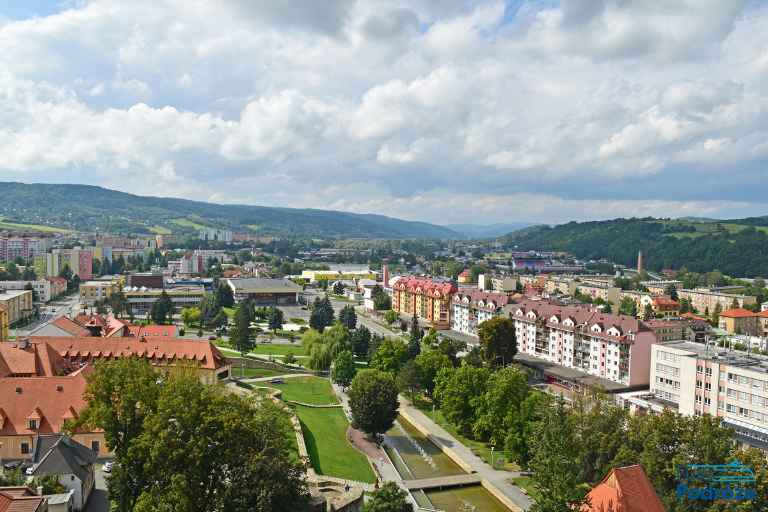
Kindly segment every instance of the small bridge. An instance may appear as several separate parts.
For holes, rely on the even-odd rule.
[[[480,484],[482,481],[482,477],[476,474],[467,474],[463,475],[455,475],[432,478],[413,480],[407,480],[403,481],[403,485],[410,491],[419,490],[440,489],[444,488],[457,487]]]

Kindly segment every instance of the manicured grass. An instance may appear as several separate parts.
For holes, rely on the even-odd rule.
[[[375,477],[365,456],[356,450],[347,440],[346,433],[348,422],[342,410],[338,408],[326,409],[317,409],[301,406],[295,406],[296,413],[300,419],[307,449],[314,469],[320,474],[341,478],[371,483],[375,482]]]
[[[305,349],[298,340],[295,344],[261,344],[263,343],[256,344],[252,350],[252,353],[257,354],[261,354],[281,356],[291,353],[295,356],[307,356]]]
[[[231,319],[232,317],[233,319],[236,311],[236,308],[232,307],[222,307],[222,309],[227,317]]]
[[[415,405],[431,419],[456,438],[460,442],[471,449],[473,453],[479,457],[490,466],[492,461],[492,456],[491,447],[484,442],[472,440],[467,438],[458,432],[456,428],[449,422],[445,418],[438,407],[433,414],[431,403],[424,401],[416,401]],[[499,463],[500,457],[504,457],[503,451],[500,453],[498,449],[493,452],[493,459],[496,469],[511,471],[519,470],[519,468],[514,462],[507,462],[502,467]]]
[[[328,380],[320,377],[300,377],[298,378],[286,378],[284,384],[275,384],[271,386],[282,391],[282,398],[285,400],[290,400],[302,402],[315,405],[323,405],[327,404],[338,403],[338,400]]]
[[[241,368],[233,367],[232,370],[233,377],[253,378],[270,377],[278,375],[282,375],[286,373],[280,370],[257,368]]]
[[[538,489],[536,489],[534,480],[530,477],[524,476],[520,476],[512,480],[513,483],[527,492],[530,498],[536,501],[540,496]]]

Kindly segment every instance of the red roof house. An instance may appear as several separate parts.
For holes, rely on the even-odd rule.
[[[582,507],[581,512],[667,512],[643,469],[641,465],[634,465],[621,468],[615,468],[587,494],[587,504]]]

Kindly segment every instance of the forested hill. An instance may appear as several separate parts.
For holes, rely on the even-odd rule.
[[[717,221],[706,220],[637,218],[590,222],[572,222],[552,227],[538,226],[511,233],[505,237],[505,241],[526,250],[534,249],[567,251],[582,259],[599,259],[604,258],[623,265],[635,266],[639,249],[643,251],[646,268],[653,270],[685,267],[690,270],[700,272],[718,270],[736,277],[768,276],[768,216],[754,218]]]
[[[203,227],[223,228],[262,235],[303,238],[382,238],[393,239],[416,238],[458,238],[458,234],[448,228],[426,223],[401,220],[385,216],[313,209],[300,209],[239,205],[223,205],[182,199],[138,196],[94,186],[58,184],[27,184],[0,182],[0,196],[4,199],[0,205],[0,229],[18,224],[36,225],[40,228],[56,227],[71,230],[134,234],[166,233],[192,233]]]

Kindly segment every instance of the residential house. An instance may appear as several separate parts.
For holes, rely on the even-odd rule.
[[[718,327],[730,334],[749,335],[756,336],[762,334],[762,327],[759,314],[749,310],[741,308],[734,308],[722,312],[719,316]]]
[[[68,491],[72,491],[74,510],[80,511],[84,509],[90,497],[95,485],[95,463],[100,450],[99,446],[86,447],[68,436],[58,434],[37,436],[31,460],[32,464],[31,476],[38,478],[53,476]]]
[[[657,296],[653,297],[651,305],[655,316],[664,318],[677,317],[680,312],[680,304],[676,301],[667,296]]]
[[[580,508],[581,512],[666,512],[665,507],[656,493],[642,466],[638,465],[613,468],[608,475],[587,494],[586,503]]]

